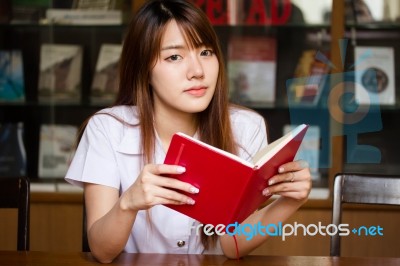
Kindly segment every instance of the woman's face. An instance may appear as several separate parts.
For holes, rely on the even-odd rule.
[[[154,104],[156,112],[195,113],[205,110],[209,104],[214,94],[218,76],[219,66],[218,60],[213,51],[210,47],[202,46],[198,48],[189,47],[185,39],[176,22],[173,20],[168,23],[161,42],[161,48],[160,55],[155,66],[151,71],[150,83],[153,89]]]

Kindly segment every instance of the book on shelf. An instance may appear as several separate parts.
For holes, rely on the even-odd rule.
[[[262,149],[253,157],[251,161],[247,161],[237,156],[207,144],[182,133],[176,133],[173,137],[165,158],[164,164],[185,166],[186,170],[183,174],[169,176],[191,184],[201,191],[197,194],[191,194],[182,192],[195,200],[195,205],[165,205],[170,208],[197,220],[202,223],[215,225],[222,224],[226,225],[236,222],[240,223],[258,208],[264,202],[269,198],[261,193],[267,186],[268,179],[277,174],[279,166],[293,160],[307,130],[308,126],[303,124],[299,126],[279,139],[271,143]]]
[[[258,36],[234,36],[229,40],[228,51],[228,72],[230,91],[230,97],[231,101],[241,104],[267,104],[275,102],[276,69],[276,39],[272,37]]]
[[[91,90],[91,102],[93,103],[108,104],[113,102],[116,96],[118,88],[119,80],[119,73],[118,69],[119,65],[119,61],[122,49],[122,45],[118,44],[102,44],[99,53],[97,60],[96,67],[92,83]]]
[[[78,129],[77,126],[61,124],[42,124],[40,128],[39,153],[39,161],[38,174],[40,178],[63,178],[67,172],[69,166],[75,151],[75,142]]]
[[[318,104],[326,83],[330,68],[323,58],[327,58],[328,57],[321,52],[313,49],[304,50],[298,62],[295,71],[293,79],[287,80],[288,100],[290,105],[314,106]]]
[[[50,2],[46,0],[12,0],[12,17],[10,22],[13,24],[37,23],[44,18],[46,9],[49,7]]]
[[[23,137],[24,133],[24,126],[22,122],[16,123],[6,123],[0,124],[0,177],[15,177],[22,176],[26,175],[26,154]]]
[[[117,0],[75,0],[74,3],[74,8],[81,9],[88,9],[107,10],[114,9],[116,8]]]
[[[320,127],[316,125],[309,125],[309,126],[301,144],[297,153],[294,160],[304,160],[308,163],[311,174],[313,180],[318,180],[320,177],[319,167],[320,147],[320,141],[321,136],[320,131]],[[296,125],[285,125],[283,129],[283,134],[286,134],[296,128]]]
[[[62,9],[50,8],[46,10],[46,18],[48,23],[60,24],[77,25],[122,25],[122,10],[113,10],[91,9]]]
[[[21,102],[25,101],[25,84],[24,80],[23,59],[22,52],[19,50],[0,50],[0,102]]]
[[[10,19],[11,21],[12,11],[12,1],[10,0],[4,0],[0,1],[0,24],[4,24],[9,23]]]
[[[357,103],[363,105],[395,105],[395,82],[394,59],[394,47],[366,47],[368,46],[361,47],[359,46],[355,48],[355,61],[354,65],[355,69],[355,98]]]
[[[61,44],[42,44],[40,54],[40,67],[38,91],[39,102],[75,103],[80,102],[82,82],[81,84],[82,57],[83,58],[81,45]]]

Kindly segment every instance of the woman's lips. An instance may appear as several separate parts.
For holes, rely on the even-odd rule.
[[[192,88],[184,91],[187,93],[193,96],[200,97],[204,95],[205,95],[206,91],[207,91],[206,87],[201,87],[197,88]]]

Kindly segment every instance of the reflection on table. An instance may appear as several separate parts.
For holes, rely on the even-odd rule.
[[[346,266],[391,265],[400,265],[400,258],[381,258],[359,257],[333,257],[303,256],[249,256],[239,259],[228,259],[224,256],[218,255],[198,255],[176,254],[145,254],[122,253],[113,263],[107,265],[124,265],[147,266],[151,265],[164,266],[182,266],[213,265],[233,266],[237,265],[260,266],[268,265],[270,266],[283,265],[310,266],[314,265],[323,266],[342,265]],[[76,266],[87,265],[99,265],[90,253],[76,252],[47,252],[31,251],[27,252],[17,251],[0,251],[0,265],[26,265],[35,266],[72,265]]]

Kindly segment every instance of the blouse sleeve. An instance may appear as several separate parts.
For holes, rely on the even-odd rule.
[[[117,165],[115,157],[115,152],[113,148],[110,130],[109,131],[110,125],[106,116],[100,115],[94,115],[89,121],[84,132],[72,161],[65,178],[66,181],[72,184],[82,187],[84,182],[104,185],[116,188],[118,189],[120,184],[118,174]]]
[[[246,160],[250,161],[257,152],[261,149],[265,147],[268,143],[266,124],[264,118],[260,115],[253,111],[245,110],[241,110],[232,118],[233,131],[237,142],[239,147],[239,156]]]

